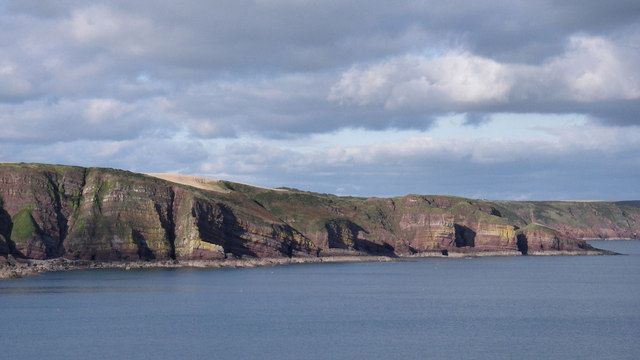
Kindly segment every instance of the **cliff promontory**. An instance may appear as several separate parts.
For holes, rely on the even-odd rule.
[[[433,253],[532,252],[585,251],[592,248],[581,238],[634,238],[640,233],[640,202],[542,202],[482,201],[456,197],[411,195],[393,198],[361,198],[312,193],[291,189],[267,189],[235,183],[164,174],[147,175],[112,169],[32,164],[0,164],[0,255],[18,259],[53,259],[112,261],[182,261],[201,260],[375,255],[406,256]]]

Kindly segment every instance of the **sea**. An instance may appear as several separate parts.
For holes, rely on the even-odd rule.
[[[640,241],[592,241],[592,245],[625,254],[621,256],[504,257],[420,260],[378,263],[310,264],[257,268],[229,269],[86,270],[43,274],[39,276],[0,282],[0,359],[406,359],[640,359]]]

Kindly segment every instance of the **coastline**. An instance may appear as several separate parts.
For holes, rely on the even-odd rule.
[[[216,269],[229,268],[246,268],[306,264],[335,263],[387,262],[404,261],[415,261],[421,259],[434,258],[451,259],[490,257],[525,256],[593,256],[618,255],[618,253],[597,249],[599,250],[549,251],[535,251],[523,256],[520,252],[507,250],[501,251],[449,252],[447,256],[438,251],[401,256],[375,256],[371,255],[361,256],[351,256],[347,255],[339,256],[313,257],[267,258],[211,260],[159,261],[120,261],[106,262],[79,260],[69,260],[62,258],[43,260],[13,260],[0,265],[0,280],[9,279],[14,279],[51,272],[97,269],[120,269],[124,270],[178,268]]]
[[[198,268],[203,269],[246,268],[302,264],[329,263],[386,262],[397,260],[396,258],[385,256],[333,256],[329,257],[308,257],[274,258],[238,259],[212,260],[156,261],[115,261],[107,262],[76,260],[68,260],[63,258],[43,260],[22,260],[12,265],[0,265],[0,279],[12,279],[37,275],[41,273],[52,272],[95,269],[120,269],[124,270],[153,269]]]
[[[542,251],[530,251],[524,256],[520,251],[512,250],[480,251],[472,252],[449,252],[448,255],[443,255],[439,252],[432,252],[420,253],[409,255],[400,256],[401,259],[422,258],[468,258],[491,257],[531,256],[593,256],[620,255],[618,253],[606,250],[593,248],[592,250],[564,250]]]

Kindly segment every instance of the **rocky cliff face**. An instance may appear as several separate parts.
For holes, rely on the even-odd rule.
[[[0,252],[27,258],[40,259],[60,257],[75,259],[100,260],[216,259],[228,256],[283,256],[313,253],[313,245],[300,234],[245,197],[237,194],[219,194],[195,189],[149,177],[117,170],[37,165],[2,165],[0,169]]]
[[[341,197],[292,190],[272,190],[225,182],[196,187],[118,170],[30,164],[0,164],[0,254],[37,259],[64,257],[70,259],[105,260],[162,260],[219,259],[231,257],[280,257],[346,254],[405,255],[437,250],[492,251],[508,250],[531,251],[578,250],[589,247],[578,237],[635,237],[640,231],[640,205],[636,203],[575,203],[487,202],[453,197],[413,195],[390,199]]]
[[[577,202],[565,201],[543,202],[521,202],[505,201],[494,203],[495,207],[501,210],[504,217],[521,227],[531,224],[539,224],[554,229],[567,236],[574,238],[609,239],[616,238],[638,238],[640,234],[640,202]]]

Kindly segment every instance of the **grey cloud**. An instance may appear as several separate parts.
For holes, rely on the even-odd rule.
[[[390,195],[408,193],[448,193],[484,197],[515,197],[524,194],[533,198],[600,197],[595,184],[609,183],[609,198],[637,198],[638,150],[627,137],[638,133],[640,54],[640,11],[638,1],[395,1],[214,1],[0,1],[0,159],[4,161],[34,161],[119,167],[140,171],[168,171],[199,172],[269,186],[285,185],[318,191],[368,195]],[[469,125],[486,124],[495,113],[584,114],[601,126],[598,132],[579,132],[576,139],[561,138],[575,148],[556,148],[554,143],[480,141],[469,145],[462,139],[447,144],[410,142],[363,149],[345,146],[308,153],[269,143],[347,128],[384,129],[429,129],[441,114],[465,114]],[[615,140],[590,148],[576,145],[588,137],[601,138],[610,129]],[[441,61],[440,69],[433,70],[434,64],[451,54],[461,55],[453,68]],[[351,73],[351,83],[362,86],[337,86]],[[384,75],[385,65],[395,64],[398,69]],[[424,86],[431,75],[437,86]],[[591,41],[581,48],[576,39]],[[216,146],[217,142],[236,142],[227,146]]]
[[[237,136],[243,132],[275,137],[322,132],[348,127],[425,129],[433,124],[433,118],[446,113],[539,112],[579,112],[589,114],[601,122],[622,125],[636,122],[628,100],[612,99],[625,107],[620,110],[608,102],[547,101],[554,84],[552,75],[542,79],[549,80],[542,97],[528,94],[540,90],[538,85],[517,85],[506,103],[448,105],[445,98],[427,97],[432,105],[425,108],[419,83],[409,81],[395,90],[406,97],[391,110],[370,106],[351,106],[326,100],[332,86],[352,65],[365,66],[408,55],[436,58],[452,49],[500,64],[539,66],[566,53],[568,40],[577,36],[605,39],[619,49],[636,42],[640,34],[638,5],[633,1],[577,1],[561,2],[537,1],[524,3],[479,1],[427,2],[346,1],[327,3],[280,1],[221,1],[214,4],[204,1],[113,1],[105,2],[69,1],[5,1],[0,3],[0,25],[7,30],[0,33],[0,103],[18,105],[4,108],[13,118],[2,120],[14,134],[29,134],[22,137],[5,135],[3,139],[24,140],[47,138],[56,141],[98,137],[96,131],[117,138],[136,136],[161,123],[163,131],[187,129],[196,137],[205,138]],[[57,111],[50,103],[87,101],[104,98],[134,105],[129,119],[109,128],[87,125],[84,131],[59,132],[55,126],[21,117],[20,103],[27,102],[37,111],[56,117]],[[144,104],[161,97],[173,104],[151,112]],[[60,124],[84,124],[71,119],[81,119],[80,107],[76,113],[69,109]],[[638,73],[637,61],[627,68],[627,74]],[[271,99],[266,92],[282,94]],[[565,87],[554,87],[568,93]]]
[[[205,1],[110,1],[108,6],[97,6],[85,1],[65,2],[10,2],[7,12],[17,11],[23,14],[46,14],[66,22],[72,32],[85,21],[85,30],[104,30],[99,37],[84,37],[84,46],[98,50],[119,50],[111,56],[126,56],[129,60],[148,61],[159,67],[181,67],[205,71],[224,71],[278,69],[286,71],[324,69],[379,57],[436,46],[462,46],[476,53],[505,61],[539,61],[561,50],[566,37],[576,33],[600,34],[637,24],[640,11],[635,1],[567,1],[560,3],[549,1],[514,2],[476,1],[425,2],[419,1],[388,2],[384,1],[301,2],[281,1],[261,2],[228,0],[212,3]]]
[[[640,103],[636,100],[629,100],[627,101],[618,101],[596,104],[590,104],[591,108],[586,110],[594,116],[595,120],[603,124],[610,124],[622,126],[636,125],[640,125]]]
[[[7,10],[16,14],[23,14],[41,17],[55,17],[63,15],[68,12],[69,8],[74,2],[72,1],[59,0],[51,1],[27,0],[10,0],[1,2],[0,1],[0,6],[6,6]]]
[[[430,114],[417,114],[411,111],[398,111],[391,113],[381,113],[378,109],[363,107],[346,107],[325,100],[334,76],[323,74],[297,74],[265,79],[246,81],[222,82],[207,82],[176,95],[173,99],[176,108],[183,110],[182,116],[187,126],[196,137],[207,138],[231,136],[243,133],[250,133],[270,137],[284,137],[315,133],[326,133],[343,127],[376,129],[397,128],[429,128],[435,121],[435,117]]]
[[[199,171],[199,164],[207,160],[209,153],[203,144],[197,141],[149,137],[143,139],[114,141],[104,140],[83,140],[45,144],[39,143],[26,148],[17,144],[5,143],[0,148],[0,156],[3,161],[14,162],[30,162],[55,163],[85,166],[113,167],[141,172],[163,172],[167,171],[193,173]]]
[[[471,112],[470,113],[466,113],[465,116],[464,124],[474,126],[478,126],[487,123],[491,121],[491,117],[488,114]]]
[[[150,135],[167,134],[175,131],[176,127],[162,110],[166,102],[161,98],[152,98],[136,103],[126,103],[112,99],[104,98],[51,101],[31,101],[18,104],[0,104],[0,124],[2,128],[0,135],[0,141],[21,143],[51,143],[60,141],[93,140],[117,140],[134,139],[145,134]]]
[[[223,149],[200,169],[213,176],[269,186],[291,186],[313,191],[370,196],[402,195],[407,193],[449,194],[496,199],[528,198],[535,199],[621,199],[639,198],[640,194],[635,184],[640,168],[636,154],[640,149],[640,133],[636,129],[607,128],[596,126],[578,126],[559,130],[547,139],[437,139],[422,137],[373,145],[332,147],[309,153],[301,152],[276,145],[240,143]],[[603,191],[602,184],[607,184],[607,191]]]

